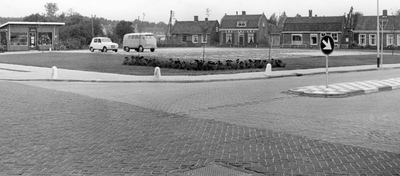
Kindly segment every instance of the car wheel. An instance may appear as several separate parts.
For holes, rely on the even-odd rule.
[[[103,50],[103,52],[107,52],[108,51],[106,47],[104,47]]]
[[[93,52],[94,52],[94,51],[93,47],[90,47],[90,51]]]
[[[151,48],[150,51],[153,52],[156,50],[153,48]]]
[[[139,46],[139,50],[138,48],[139,52],[143,52],[144,50],[145,49],[141,46]]]
[[[128,47],[124,47],[124,51],[129,52],[130,50],[130,48]]]

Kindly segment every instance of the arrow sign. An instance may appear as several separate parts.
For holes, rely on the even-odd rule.
[[[329,40],[328,40],[327,44],[325,40],[322,40],[322,41],[325,46],[326,47],[322,49],[325,50],[332,50],[332,48]]]
[[[326,55],[328,55],[332,53],[334,49],[334,41],[332,37],[328,36],[324,36],[321,40],[320,47],[322,52]]]

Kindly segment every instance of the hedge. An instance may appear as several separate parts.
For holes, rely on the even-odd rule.
[[[133,56],[129,57],[125,57],[123,65],[149,66],[154,67],[166,68],[177,69],[196,70],[200,71],[219,70],[245,69],[260,69],[265,68],[268,62],[267,60],[251,60],[253,59],[243,60],[237,59],[236,61],[232,60],[219,61],[205,61],[201,60],[187,61],[182,61],[179,59],[175,60],[171,58],[168,60],[162,60],[154,58],[146,58],[143,56]],[[271,59],[271,67],[284,67],[287,65],[278,59]]]

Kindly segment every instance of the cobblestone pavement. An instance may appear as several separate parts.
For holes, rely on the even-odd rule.
[[[265,129],[242,126],[211,119],[199,118],[193,118],[181,113],[174,114],[136,106],[130,104],[84,96],[76,94],[40,88],[15,83],[1,82],[0,87],[1,108],[0,125],[0,175],[168,175],[177,171],[185,171],[202,167],[211,162],[219,162],[266,175],[400,175],[400,154],[354,146],[344,145]],[[258,104],[244,102],[241,106]]]
[[[0,173],[11,174],[25,174],[34,173],[59,175],[85,174],[124,175],[164,175],[171,171],[180,171],[197,168],[211,162],[220,162],[269,175],[275,174],[360,175],[399,175],[400,139],[399,101],[400,91],[396,90],[339,99],[332,99],[303,97],[285,93],[291,88],[324,83],[324,75],[261,80],[184,84],[165,83],[143,84],[40,82],[24,82],[35,87],[14,83],[2,82],[1,86],[2,111],[5,115],[1,121],[0,161],[5,166],[0,168]],[[398,77],[400,70],[392,70],[339,74],[330,75],[331,83],[389,79]]]

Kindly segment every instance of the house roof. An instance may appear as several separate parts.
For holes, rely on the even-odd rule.
[[[214,27],[219,25],[218,21],[212,21],[208,20],[210,21],[176,21],[172,28],[171,33],[172,34],[202,34],[204,33],[203,29],[207,29],[205,33],[210,34]]]
[[[284,22],[283,31],[342,31],[345,20],[345,16],[333,16],[331,17],[287,17]]]
[[[224,29],[229,29],[244,28],[242,27],[237,27],[237,21],[247,21],[246,29],[247,28],[258,28],[259,26],[259,22],[262,17],[266,15],[262,14],[260,14],[252,15],[248,14],[250,15],[225,15],[221,20],[221,28]]]
[[[24,22],[18,21],[20,22],[8,22],[1,25],[0,24],[0,28],[2,28],[8,25],[41,25],[56,26],[61,26],[65,25],[65,23],[59,22]]]
[[[377,17],[375,16],[361,16],[357,18],[354,25],[354,31],[376,31],[377,29]],[[394,29],[399,30],[400,28],[400,16],[388,16],[388,20],[387,24],[384,29],[387,30],[392,30]]]

